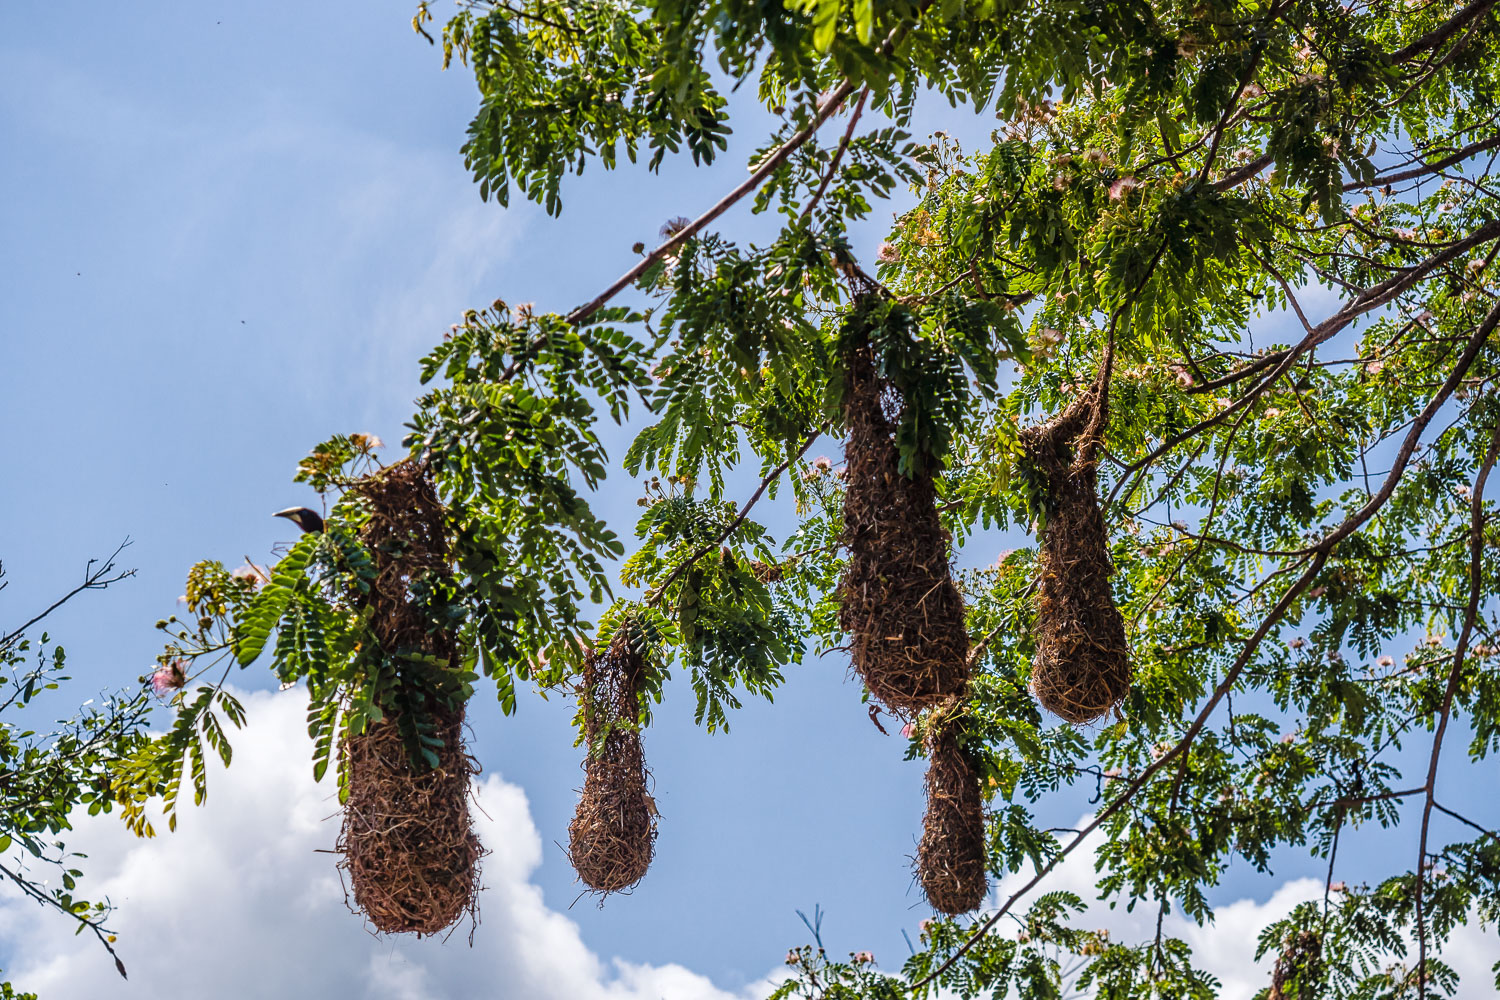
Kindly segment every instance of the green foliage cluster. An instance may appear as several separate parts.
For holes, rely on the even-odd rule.
[[[474,72],[481,103],[463,152],[486,197],[526,196],[560,212],[564,175],[649,150],[653,167],[679,148],[705,163],[726,146],[728,90],[750,79],[777,123],[735,194],[781,223],[764,246],[735,243],[702,221],[674,220],[627,280],[648,307],[584,306],[565,316],[498,304],[469,314],[428,357],[404,458],[430,469],[454,533],[452,582],[420,592],[432,623],[459,636],[463,664],[420,664],[372,647],[353,595],[368,582],[359,503],[344,493],[371,450],[351,437],[319,446],[302,478],[333,500],[324,534],[298,542],[264,578],[237,578],[209,562],[162,663],[248,663],[268,650],[282,682],[310,685],[320,773],[339,737],[391,709],[389,677],[448,677],[455,700],[489,677],[508,712],[526,683],[544,692],[576,683],[582,651],[629,627],[648,657],[650,702],[660,706],[673,667],[690,676],[700,723],[725,729],[742,692],[769,698],[808,651],[841,646],[832,594],[842,566],[840,461],[808,454],[840,431],[841,351],[861,335],[899,401],[903,469],[936,474],[941,514],[958,551],[994,528],[1034,529],[1046,514],[1035,475],[1018,459],[1017,430],[1062,409],[1107,371],[1110,404],[1098,475],[1136,683],[1117,715],[1092,731],[1053,724],[1029,698],[1036,561],[1029,548],[961,576],[976,657],[967,734],[986,783],[991,874],[1051,870],[1096,832],[1102,898],[1211,921],[1214,889],[1236,860],[1266,873],[1288,851],[1308,851],[1329,868],[1325,896],[1265,930],[1259,949],[1277,957],[1282,996],[1431,997],[1461,989],[1440,954],[1455,925],[1500,918],[1496,823],[1436,781],[1444,753],[1486,763],[1500,745],[1500,561],[1489,479],[1500,445],[1497,265],[1500,205],[1487,155],[1499,148],[1500,16],[1487,3],[1299,0],[862,0],[570,2],[470,3],[441,32],[446,65],[455,54]],[[798,950],[780,997],[993,996],[1212,997],[1220,990],[1181,940],[1120,941],[1075,927],[1076,898],[1022,893],[982,920],[933,923],[900,976]],[[181,698],[177,728],[137,756],[131,794],[174,796],[186,772],[200,798],[202,745],[228,756],[213,706],[236,722],[220,678]],[[609,464],[595,426],[605,414],[639,427],[622,463],[647,483],[633,554],[587,505]],[[1411,864],[1364,885],[1339,880],[1339,844],[1372,825],[1410,832]],[[968,152],[950,135],[912,140],[921,90],[999,117],[988,144]],[[1095,816],[1077,837],[1060,837],[1037,818],[1047,800],[1071,790],[1094,794]],[[851,225],[905,186],[912,196],[879,248],[857,246]],[[779,546],[750,513],[786,491],[798,523]],[[848,125],[817,128],[840,107]]]
[[[115,937],[106,924],[114,908],[108,899],[88,900],[79,893],[83,855],[69,850],[64,840],[79,815],[98,816],[126,803],[115,787],[113,775],[118,765],[148,742],[143,726],[150,708],[149,685],[88,700],[69,716],[38,725],[37,712],[53,712],[58,694],[69,682],[64,648],[53,643],[48,633],[32,634],[40,621],[82,591],[103,589],[133,574],[133,569],[117,573],[114,559],[90,561],[84,583],[20,628],[0,634],[0,880],[18,893],[73,924],[77,933],[91,932],[112,956]],[[0,982],[0,998],[35,1000],[35,994],[18,993],[9,982]],[[124,963],[115,955],[116,969],[124,976]]]

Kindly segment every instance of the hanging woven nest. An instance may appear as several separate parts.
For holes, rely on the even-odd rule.
[[[411,594],[412,585],[450,575],[444,510],[423,468],[408,461],[372,474],[353,488],[370,510],[361,537],[374,562],[375,578],[367,595],[360,595],[375,639],[386,656],[419,656],[437,667],[424,667],[421,674],[403,665],[397,703],[421,708],[421,718],[406,718],[388,709],[385,718],[346,740],[342,748],[348,791],[338,849],[344,855],[340,865],[349,874],[354,902],[379,932],[436,934],[467,913],[475,918],[482,848],[473,831],[468,799],[474,765],[463,744],[463,708],[440,696],[451,685],[440,672],[456,661],[457,649],[451,635],[438,627]],[[428,744],[437,761],[413,760],[411,733],[417,729],[437,740]]]
[[[388,718],[346,741],[344,750],[349,786],[338,850],[345,855],[340,866],[348,872],[355,904],[377,930],[387,933],[437,934],[468,913],[475,918],[480,856],[484,853],[473,831],[467,800],[473,767],[461,743],[462,713],[443,716],[435,734],[444,740],[437,767],[414,768],[397,720]]]
[[[952,580],[949,563],[949,537],[939,522],[932,470],[917,470],[910,477],[901,473],[894,436],[903,403],[877,372],[868,338],[860,338],[844,356],[847,490],[844,499],[842,540],[849,558],[838,589],[841,628],[851,636],[851,663],[875,698],[896,712],[913,714],[964,691],[969,677],[969,642],[962,596]]]
[[[1313,1000],[1322,994],[1324,975],[1321,937],[1315,931],[1303,930],[1290,933],[1274,966],[1268,1000]]]
[[[1042,706],[1071,723],[1084,724],[1102,717],[1128,694],[1132,677],[1123,619],[1114,602],[1110,579],[1112,572],[1107,533],[1097,495],[1096,449],[1104,423],[1104,404],[1094,388],[1046,423],[1021,431],[1021,443],[1029,462],[1046,483],[1046,518],[1042,533],[1035,635],[1037,650],[1030,683]]]
[[[917,874],[925,895],[935,910],[952,916],[976,910],[983,902],[988,892],[984,817],[980,775],[974,762],[962,747],[962,715],[956,701],[936,710],[929,717],[927,743],[929,762],[926,778],[927,805],[917,859]]]
[[[652,860],[657,833],[655,804],[647,789],[649,776],[641,744],[639,724],[641,686],[644,680],[645,663],[622,628],[604,654],[586,653],[583,671],[582,711],[589,752],[584,764],[587,775],[570,829],[569,859],[582,882],[591,889],[604,894],[630,889],[643,878]]]

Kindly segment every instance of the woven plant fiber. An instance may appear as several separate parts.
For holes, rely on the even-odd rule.
[[[927,741],[929,764],[925,780],[927,800],[923,834],[918,847],[917,872],[924,894],[936,911],[953,916],[973,911],[982,904],[988,892],[984,816],[979,771],[960,743],[962,722],[956,709],[940,709],[930,723]]]
[[[1098,500],[1095,452],[1102,414],[1091,391],[1049,422],[1022,431],[1021,440],[1025,455],[1047,482],[1047,516],[1042,532],[1035,634],[1037,650],[1031,674],[1031,687],[1041,705],[1072,724],[1084,724],[1102,717],[1128,694],[1132,677],[1123,619],[1114,601],[1110,580],[1112,570],[1107,533]]]
[[[949,538],[939,520],[931,470],[916,470],[912,477],[901,473],[894,436],[901,402],[877,374],[868,342],[858,345],[845,356],[846,489],[842,540],[849,556],[838,590],[840,626],[850,637],[851,663],[874,697],[896,712],[911,715],[965,691],[969,677],[969,642],[962,596],[952,580],[949,562]]]
[[[583,885],[604,894],[631,889],[646,873],[653,858],[656,835],[656,811],[647,787],[649,778],[639,732],[640,689],[645,664],[622,630],[602,655],[585,655],[582,693],[585,731],[590,751],[584,763],[586,775],[575,816],[570,826],[569,858]]]
[[[444,686],[432,672],[445,670],[457,657],[453,636],[433,625],[431,613],[412,599],[415,582],[451,574],[443,506],[423,468],[407,461],[369,475],[352,489],[365,500],[370,516],[362,529],[362,540],[373,559],[376,575],[367,594],[360,595],[376,640],[385,655],[421,654],[433,666],[403,666],[401,704],[425,704],[423,723],[439,743],[430,746],[438,761],[413,760],[407,729],[418,723],[388,710],[384,718],[345,740],[341,750],[349,788],[338,846],[355,903],[379,932],[436,934],[467,913],[475,920],[482,848],[473,830],[469,804],[470,780],[476,768],[463,743],[463,707],[447,707],[427,694]]]
[[[473,767],[461,743],[462,714],[451,714],[438,725],[443,744],[438,768],[414,768],[395,719],[388,718],[344,742],[349,788],[338,849],[344,856],[340,866],[348,873],[355,904],[379,932],[435,935],[475,910],[482,848],[473,831],[467,798]]]

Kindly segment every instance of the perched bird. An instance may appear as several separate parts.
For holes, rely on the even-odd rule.
[[[321,516],[312,509],[304,507],[296,507],[276,512],[273,516],[284,517],[296,524],[305,533],[323,532],[324,522]]]

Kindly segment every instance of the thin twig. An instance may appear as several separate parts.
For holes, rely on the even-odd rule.
[[[816,191],[801,214],[804,219],[809,217],[825,192],[836,172],[840,162],[851,141],[856,126],[860,118],[869,94],[869,88],[867,84],[861,92],[854,108],[847,128]]]
[[[1420,833],[1415,901],[1418,938],[1418,996],[1425,996],[1427,947],[1423,895],[1430,819],[1434,804],[1436,780],[1443,742],[1456,694],[1460,684],[1465,653],[1478,615],[1483,586],[1482,557],[1484,542],[1483,494],[1489,474],[1500,454],[1500,425],[1497,425],[1472,489],[1471,507],[1470,570],[1470,593],[1464,621],[1453,654],[1452,663],[1433,739],[1425,788],[1425,798]]]

